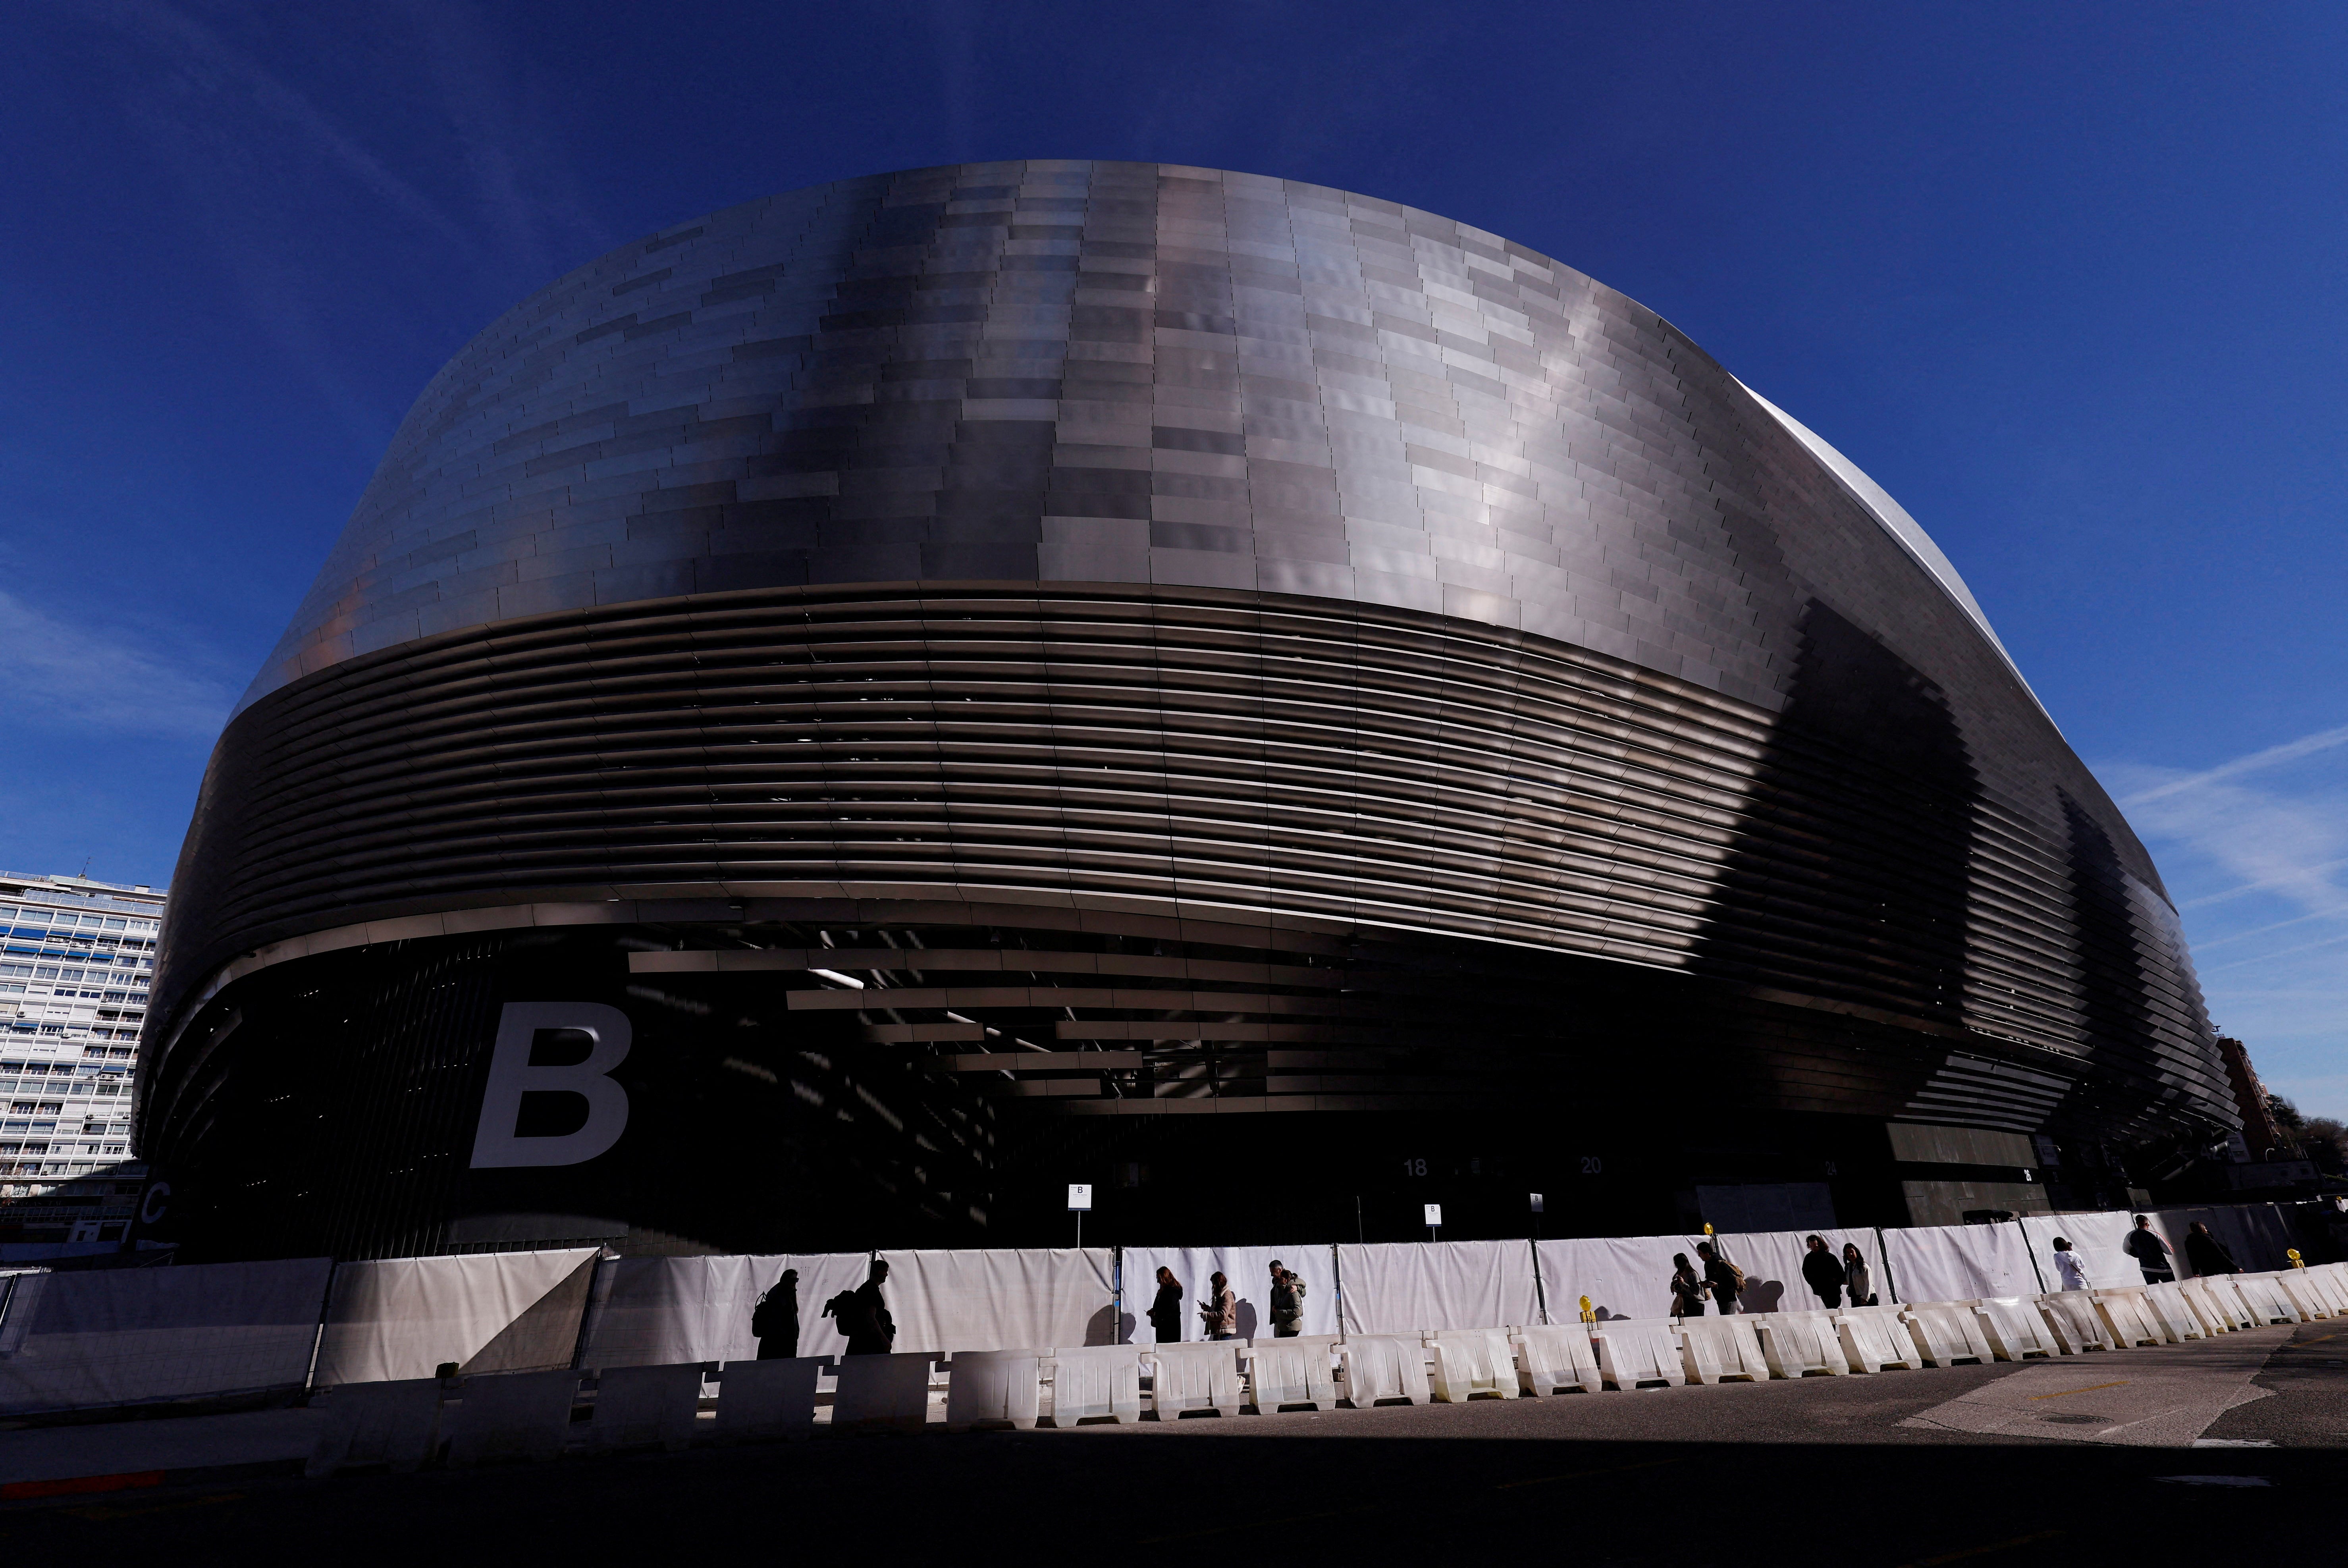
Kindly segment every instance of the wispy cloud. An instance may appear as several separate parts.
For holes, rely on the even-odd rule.
[[[2348,1116],[2348,1078],[2338,1070],[2348,1051],[2348,727],[2328,727],[2198,770],[2122,763],[2102,769],[2140,834],[2155,851],[2197,952],[2220,960],[2198,965],[2213,1018],[2247,1041],[2269,1082],[2315,1112]]]
[[[232,695],[226,683],[163,647],[63,621],[0,589],[0,711],[11,723],[41,729],[205,741],[215,737],[227,717]]]

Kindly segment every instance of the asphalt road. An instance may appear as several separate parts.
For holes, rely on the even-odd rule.
[[[2046,1438],[1902,1424],[2034,1370],[2006,1366],[1508,1401],[1012,1433],[829,1439],[762,1448],[567,1460],[551,1466],[215,1485],[0,1508],[0,1561],[31,1563],[117,1560],[198,1563],[394,1560],[438,1563],[796,1560],[851,1552],[887,1562],[953,1559],[1212,1563],[1250,1559],[1457,1560],[1476,1553],[1677,1568],[1803,1562],[1850,1568],[2013,1563],[2138,1563],[2195,1552],[2318,1564],[2348,1561],[2348,1513],[2341,1506],[2348,1423],[2348,1330],[2319,1323],[2288,1333],[2252,1377],[2225,1372],[2233,1398],[2199,1440],[2276,1447],[2178,1447],[2090,1440],[2050,1424]],[[2192,1378],[2188,1346],[2069,1360],[2038,1370],[2098,1394],[2140,1377]]]

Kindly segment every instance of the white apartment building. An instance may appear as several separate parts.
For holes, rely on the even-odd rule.
[[[0,874],[0,1197],[15,1214],[0,1213],[0,1232],[51,1218],[25,1212],[24,1202],[65,1195],[57,1184],[97,1171],[135,1179],[144,1173],[131,1166],[131,1090],[165,895],[146,886],[124,886],[70,876]],[[118,1204],[87,1205],[109,1212]]]

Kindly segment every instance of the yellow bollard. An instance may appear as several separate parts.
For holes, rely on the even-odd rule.
[[[2286,1255],[2294,1268],[2302,1268],[2306,1266],[2300,1252],[2296,1248],[2286,1249]]]
[[[1580,1319],[1585,1324],[1594,1324],[1595,1318],[1591,1297],[1586,1295],[1580,1297]]]

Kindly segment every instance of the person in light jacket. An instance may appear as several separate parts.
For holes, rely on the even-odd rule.
[[[2171,1263],[2172,1250],[2165,1239],[2151,1229],[2148,1218],[2140,1214],[2135,1216],[2133,1228],[2124,1243],[2125,1248],[2137,1262],[2147,1284],[2172,1282],[2175,1276]]]
[[[1832,1309],[1840,1305],[1846,1271],[1819,1235],[1812,1234],[1806,1238],[1806,1253],[1802,1264],[1802,1273],[1806,1282],[1824,1308]]]
[[[1230,1289],[1226,1275],[1219,1271],[1211,1274],[1209,1299],[1198,1305],[1207,1338],[1210,1340],[1229,1340],[1236,1337],[1237,1303],[1235,1294]]]
[[[1846,1243],[1842,1250],[1842,1264],[1849,1303],[1853,1306],[1865,1306],[1876,1305],[1869,1267],[1856,1243]]]
[[[2054,1260],[2060,1283],[2058,1288],[2063,1291],[2084,1290],[2089,1286],[2083,1266],[2071,1249],[2072,1244],[2067,1239],[2058,1236],[2053,1240]]]
[[[1292,1337],[1300,1335],[1306,1286],[1304,1281],[1274,1259],[1270,1265],[1271,1279],[1267,1303],[1275,1337]]]
[[[2184,1245],[2188,1261],[2196,1275],[2238,1274],[2241,1271],[2228,1251],[2203,1222],[2193,1222]]]

